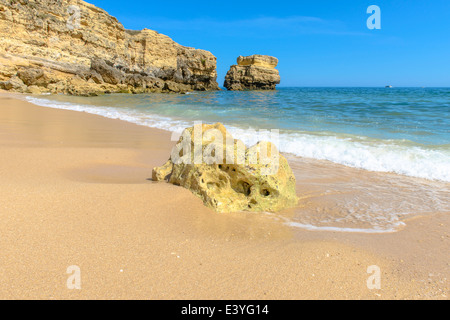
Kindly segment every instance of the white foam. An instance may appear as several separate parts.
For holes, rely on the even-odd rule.
[[[363,137],[358,140],[330,135],[316,135],[308,133],[280,133],[279,141],[274,141],[279,147],[280,151],[302,157],[331,161],[339,164],[371,171],[388,172],[434,180],[438,180],[450,182],[450,150],[434,150],[416,146],[400,145],[392,141],[364,141]],[[269,133],[256,136],[252,134],[247,134],[245,130],[237,128],[230,128],[231,133],[238,137],[246,143],[253,144],[261,140],[272,140]]]
[[[286,224],[292,227],[296,227],[304,229],[311,231],[321,231],[334,232],[357,233],[368,233],[375,234],[392,233],[398,231],[398,228],[405,225],[404,223],[400,222],[398,223],[397,228],[379,229],[371,228],[373,229],[357,228],[340,227],[320,226],[316,226],[309,224],[303,224],[295,222],[287,222]]]
[[[270,132],[260,133],[255,136],[254,131],[230,126],[225,123],[232,134],[248,145],[252,145],[261,140],[271,141],[278,145],[280,151],[307,158],[326,160],[352,167],[359,168],[371,171],[388,172],[434,180],[438,180],[450,182],[450,150],[434,150],[416,146],[401,145],[393,141],[364,141],[364,137],[358,140],[345,137],[340,137],[332,135],[314,134],[303,132],[280,133],[279,142],[271,139]],[[181,120],[145,113],[131,109],[74,104],[66,102],[59,102],[36,97],[26,97],[27,101],[40,106],[85,112],[114,119],[118,119],[145,126],[176,132],[180,132],[185,128],[193,125],[194,121]]]
[[[299,222],[277,215],[277,214],[265,212],[265,213],[275,219],[280,221],[287,226],[295,228],[299,228],[310,231],[327,232],[354,233],[361,233],[378,234],[393,233],[399,231],[403,227],[407,225],[405,223],[396,219],[390,223],[382,226],[375,224],[372,225],[372,228],[361,228],[343,227],[320,225],[322,226],[315,225],[308,223],[303,223]],[[341,219],[334,219],[335,222],[337,222]]]
[[[89,113],[113,119],[118,119],[140,125],[170,131],[178,132],[191,125],[190,122],[181,120],[174,120],[172,118],[149,114],[144,114],[135,110],[127,109],[121,109],[113,107],[95,106],[88,105],[74,104],[67,102],[52,101],[50,100],[34,97],[26,97],[26,100],[31,103],[44,107],[76,111]]]

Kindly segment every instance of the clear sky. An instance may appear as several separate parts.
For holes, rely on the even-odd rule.
[[[278,67],[282,81],[281,86],[401,86],[450,87],[450,0],[360,0],[234,1],[214,1],[92,0],[86,1],[104,9],[124,24],[125,28],[139,30],[145,28],[152,29],[169,36],[177,42],[183,45],[211,51],[218,59],[218,83],[222,86],[226,72],[239,55],[262,54],[276,56],[279,60]],[[381,30],[368,30],[366,22],[370,15],[365,12],[370,5],[378,5],[381,10]]]

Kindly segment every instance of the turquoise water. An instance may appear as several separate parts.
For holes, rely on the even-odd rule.
[[[223,122],[236,137],[241,139],[247,144],[253,144],[260,140],[272,140],[267,132],[253,132],[262,129],[277,129],[281,134],[276,142],[281,151],[300,157],[327,160],[344,165],[373,171],[388,172],[434,180],[450,181],[450,88],[282,88],[271,92],[197,92],[185,95],[154,94],[142,95],[107,95],[98,97],[40,96],[28,97],[29,101],[41,105],[88,112],[172,131],[179,131],[197,121],[209,123]]]

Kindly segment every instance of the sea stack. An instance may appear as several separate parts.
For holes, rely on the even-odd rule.
[[[239,56],[237,59],[237,65],[232,65],[225,78],[224,88],[235,91],[250,90],[276,90],[276,85],[280,83],[280,78],[279,71],[275,69],[278,63],[278,59],[274,57],[265,55],[253,55],[245,57]]]
[[[145,29],[139,31],[126,29],[117,19],[98,7],[80,0],[47,0],[33,1],[0,1],[0,89],[28,93],[60,93],[76,95],[96,95],[106,93],[184,92],[196,90],[200,91],[219,90],[216,68],[216,57],[208,51],[182,46],[168,37],[153,30]]]

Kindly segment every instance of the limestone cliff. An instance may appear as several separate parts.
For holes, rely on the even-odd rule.
[[[276,89],[276,85],[280,83],[279,71],[275,69],[278,63],[278,59],[274,57],[262,55],[254,55],[245,57],[240,56],[237,60],[237,65],[231,66],[226,76],[224,86],[229,90],[272,90]]]
[[[103,10],[81,0],[0,0],[0,88],[13,91],[37,93],[41,92],[62,93],[78,95],[92,95],[113,92],[139,93],[144,92],[182,92],[194,90],[218,90],[216,66],[216,58],[210,52],[182,46],[166,36],[151,30],[134,31],[128,30],[116,19]]]

